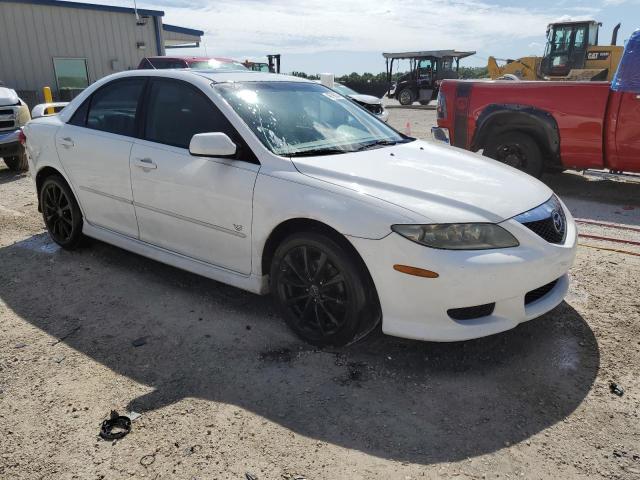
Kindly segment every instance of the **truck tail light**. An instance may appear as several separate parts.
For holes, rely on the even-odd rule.
[[[439,90],[437,100],[437,119],[446,119],[447,115],[446,100],[442,90]]]
[[[18,140],[22,146],[25,146],[26,144],[26,135],[25,135],[23,130],[21,128],[20,131],[18,134]]]

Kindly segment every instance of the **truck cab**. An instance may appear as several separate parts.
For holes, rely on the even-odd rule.
[[[21,127],[25,125],[31,118],[28,107],[25,102],[21,100],[15,90],[5,87],[0,81],[0,156],[11,170],[19,171],[28,169],[28,164],[26,154],[23,146],[20,141]]]

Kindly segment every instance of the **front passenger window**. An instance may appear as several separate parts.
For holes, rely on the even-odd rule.
[[[187,149],[194,134],[209,132],[221,132],[225,133],[235,140],[236,136],[233,128],[224,115],[201,93],[194,87],[179,81],[160,79],[154,79],[151,85],[146,116],[144,138],[150,141]]]
[[[101,88],[93,94],[87,117],[86,128],[132,137],[136,136],[136,114],[139,100],[146,80],[141,78],[115,81]]]

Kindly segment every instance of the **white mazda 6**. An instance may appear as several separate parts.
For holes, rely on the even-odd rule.
[[[403,135],[345,97],[321,85],[294,77],[253,72],[174,70],[140,70],[111,75],[93,84],[58,114],[34,119],[23,129],[44,222],[54,242],[70,250],[88,236],[177,267],[259,294],[271,293],[281,315],[298,336],[315,345],[343,345],[362,337],[380,324],[383,332],[391,335],[433,341],[465,340],[504,331],[553,309],[563,300],[568,288],[568,272],[576,253],[576,227],[567,209],[548,187],[527,175],[489,159],[454,148],[427,143]]]

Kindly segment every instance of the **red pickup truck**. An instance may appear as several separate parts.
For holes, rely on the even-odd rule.
[[[546,171],[561,171],[565,169],[609,169],[616,172],[627,171],[640,172],[640,30],[636,30],[628,41],[617,72],[611,84],[604,82],[484,81],[444,80],[438,97],[437,118],[438,127],[433,128],[434,138],[449,139],[451,145],[473,151],[483,150],[483,154],[539,177]]]

